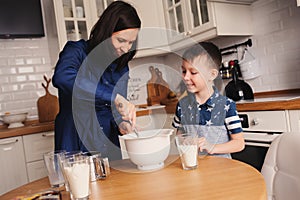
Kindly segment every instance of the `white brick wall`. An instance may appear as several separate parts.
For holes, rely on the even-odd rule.
[[[259,61],[262,69],[262,75],[256,80],[250,80],[248,81],[252,86],[256,92],[261,91],[270,91],[286,89],[300,88],[300,42],[299,38],[300,34],[300,7],[296,7],[296,0],[259,0],[252,5],[254,28],[253,45],[251,51],[256,53],[256,57]]]
[[[7,112],[22,112],[24,111],[29,112],[30,117],[34,118],[37,117],[37,109],[36,104],[39,97],[45,94],[44,88],[40,84],[44,82],[43,75],[47,75],[48,77],[52,77],[53,71],[53,66],[50,65],[50,62],[47,37],[43,38],[31,39],[1,39],[0,42],[0,114]],[[56,89],[50,88],[51,93],[56,95]]]
[[[300,7],[296,7],[296,0],[258,0],[252,4],[252,8],[254,31],[254,35],[251,37],[253,44],[249,49],[258,61],[261,76],[257,78],[249,80],[245,81],[250,84],[255,92],[270,91],[300,88],[300,42],[299,38],[300,34]],[[247,38],[236,37],[238,38],[219,38],[213,41],[222,48],[234,44],[246,41]]]

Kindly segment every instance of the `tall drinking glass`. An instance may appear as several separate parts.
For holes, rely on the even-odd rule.
[[[89,198],[90,173],[90,165],[89,158],[90,157],[82,155],[84,156],[78,157],[75,159],[71,157],[66,159],[62,162],[63,169],[67,180],[69,185],[70,192],[71,198],[77,200],[84,200]]]
[[[44,162],[46,167],[49,180],[51,187],[59,187],[63,186],[65,182],[60,163],[60,159],[59,158],[66,152],[64,151],[50,151],[52,152],[45,153],[43,157],[44,157]]]
[[[177,135],[179,136],[175,136],[175,140],[176,144],[180,157],[183,169],[186,170],[196,169],[198,166],[198,153],[199,149],[198,144],[198,138],[197,136],[187,135]]]

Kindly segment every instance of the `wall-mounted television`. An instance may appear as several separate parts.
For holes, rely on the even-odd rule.
[[[40,0],[0,0],[0,38],[4,39],[17,38],[32,38],[41,37],[45,36],[44,30],[43,19],[41,4]]]

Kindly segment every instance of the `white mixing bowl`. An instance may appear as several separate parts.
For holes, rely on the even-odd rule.
[[[20,127],[24,126],[23,122],[26,120],[27,116],[28,113],[26,112],[24,113],[14,113],[1,115],[0,118],[4,123],[9,125],[8,128],[13,128]]]
[[[120,138],[124,140],[125,146],[129,157],[132,162],[137,165],[138,170],[154,170],[159,169],[164,167],[164,162],[168,156],[170,151],[170,137],[174,131],[171,129],[152,129],[154,130],[140,131],[138,138],[135,133],[128,134],[121,137]]]

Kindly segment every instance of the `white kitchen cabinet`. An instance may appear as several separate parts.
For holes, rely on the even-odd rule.
[[[24,154],[22,137],[18,137],[14,137],[2,139],[0,141],[0,172],[1,170],[0,176],[1,184],[0,191],[0,195],[1,195],[28,182],[26,173],[27,174],[25,162],[25,158]]]
[[[182,43],[183,39],[191,38],[191,42],[196,40],[197,42],[211,39],[220,36],[247,36],[252,35],[252,28],[251,9],[250,5],[221,2],[210,0],[164,0],[164,6],[166,17],[167,27],[175,31],[173,35],[169,35],[171,44],[179,43],[172,48],[175,49],[182,48],[183,45],[188,45],[187,40]]]
[[[250,131],[271,132],[290,132],[288,113],[288,112],[284,110],[278,110],[274,111],[257,111],[239,112],[239,115],[247,115],[249,124],[249,128],[243,128],[244,131]]]
[[[23,136],[24,148],[26,163],[28,179],[29,181],[33,181],[43,177],[47,176],[47,171],[44,165],[43,158],[43,154],[47,152],[55,150],[54,149],[54,134],[53,130],[48,132],[44,132],[36,134],[32,134]]]
[[[93,26],[97,21],[104,10],[113,0],[53,0],[54,6],[57,30],[59,46],[60,50],[62,50],[66,42],[70,40],[88,39]],[[165,28],[164,12],[161,0],[124,0],[133,5],[136,9],[141,19],[142,27],[139,36],[138,46],[139,50],[136,57],[140,57],[152,55],[160,53],[162,51],[151,47],[160,46],[167,43],[167,38],[165,32]],[[83,16],[77,16],[76,7],[80,7],[83,8]],[[151,26],[152,30],[148,30]],[[162,28],[164,31],[161,31]]]
[[[168,37],[166,27],[165,16],[163,6],[163,0],[125,0],[132,4],[136,9],[141,20],[141,29],[139,33],[138,42],[138,49],[136,57],[141,57],[167,53],[170,51],[168,47]]]
[[[56,22],[57,29],[58,39],[60,49],[61,51],[67,41],[70,40],[88,39],[91,29],[94,24],[97,17],[97,12],[101,12],[100,8],[101,7],[100,1],[98,3],[94,0],[53,0]],[[78,8],[80,11],[82,8],[82,12],[78,12]],[[105,0],[101,1],[102,2],[106,2]],[[99,7],[97,10],[97,4]]]
[[[26,163],[27,169],[27,174],[29,183],[30,182],[37,180],[43,177],[47,176],[47,172],[45,167],[44,160],[39,160],[34,162]]]
[[[300,110],[289,110],[288,113],[289,111],[289,116],[290,124],[291,132],[298,132],[300,135]]]

